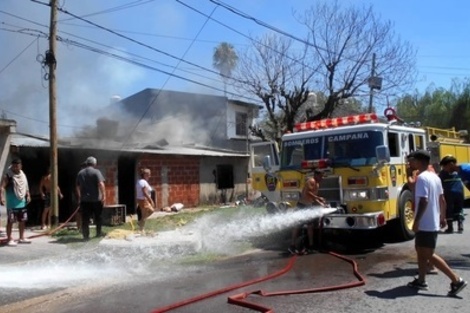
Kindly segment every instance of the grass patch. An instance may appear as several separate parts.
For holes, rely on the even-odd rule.
[[[241,206],[237,207],[205,207],[186,210],[176,213],[169,213],[155,218],[151,218],[146,221],[145,229],[149,232],[153,232],[168,231],[183,227],[193,222],[197,219],[207,214],[217,214],[217,219],[220,221],[229,221],[233,217],[240,214],[247,215],[247,214],[254,215],[265,214],[266,212],[264,208],[255,208],[247,206]],[[82,236],[77,229],[68,229],[64,228],[53,234],[52,237],[56,239],[58,243],[69,244],[71,243],[82,242]],[[116,226],[103,226],[101,230],[105,233],[109,233],[116,229],[135,230],[138,228],[136,218],[131,223],[126,223]],[[91,242],[95,241],[97,242],[102,238],[94,238],[94,231],[93,227],[90,231]],[[215,256],[206,255],[208,256],[197,256],[199,257],[209,259],[213,258]]]

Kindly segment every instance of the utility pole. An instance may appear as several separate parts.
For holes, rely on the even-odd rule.
[[[51,9],[50,14],[50,26],[49,45],[49,49],[46,53],[45,60],[49,68],[49,73],[48,77],[49,83],[49,113],[50,135],[50,160],[51,182],[51,188],[50,192],[52,216],[52,225],[57,226],[59,221],[58,198],[58,172],[57,139],[56,116],[56,108],[57,104],[56,93],[56,74],[55,76],[57,62],[55,57],[56,47],[57,21],[57,0],[50,0],[50,5]]]
[[[250,134],[249,122],[252,122],[252,116],[254,116],[253,112],[250,109],[247,114],[247,118],[245,128],[246,126],[246,152],[249,157],[248,158],[248,168],[250,168],[251,157],[250,156],[250,143],[249,132]],[[250,178],[249,171],[247,168],[247,172],[245,184],[245,200],[247,203],[249,196],[249,180]]]
[[[369,79],[370,94],[369,97],[369,107],[368,112],[371,113],[372,113],[373,109],[373,100],[374,88],[372,82],[372,81],[374,78],[375,77],[376,55],[374,52],[372,55],[372,60],[371,75]]]

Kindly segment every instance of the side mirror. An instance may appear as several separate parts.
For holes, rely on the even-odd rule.
[[[264,156],[263,161],[263,167],[268,173],[272,168],[272,164],[271,159],[269,155],[265,155],[267,156]]]
[[[386,163],[390,162],[390,151],[388,147],[389,146],[381,145],[376,147],[376,152],[377,162],[380,163]]]

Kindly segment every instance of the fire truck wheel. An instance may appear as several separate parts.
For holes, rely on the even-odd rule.
[[[413,205],[412,200],[413,200],[411,190],[404,190],[401,194],[399,198],[398,207],[398,211],[399,217],[392,223],[396,239],[402,241],[410,240],[414,238],[414,231],[413,233],[412,228],[414,217]]]

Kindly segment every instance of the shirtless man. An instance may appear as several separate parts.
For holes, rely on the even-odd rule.
[[[308,178],[303,189],[301,193],[300,198],[297,204],[296,210],[310,209],[314,206],[319,206],[326,207],[327,205],[325,199],[322,197],[318,196],[319,185],[323,178],[323,172],[317,169],[318,170],[314,170],[314,176]],[[314,238],[314,226],[313,221],[307,224],[308,245],[306,249],[304,247],[300,252],[296,246],[296,242],[302,225],[298,226],[293,229],[292,234],[291,244],[287,251],[293,254],[304,254],[309,253],[313,250]]]
[[[41,196],[44,201],[44,209],[42,213],[42,218],[41,229],[46,229],[50,228],[51,220],[50,212],[51,210],[51,174],[49,168],[47,174],[41,178],[40,184],[40,188]],[[57,185],[57,191],[61,200],[63,196],[60,189]],[[47,220],[47,225],[46,223]]]

